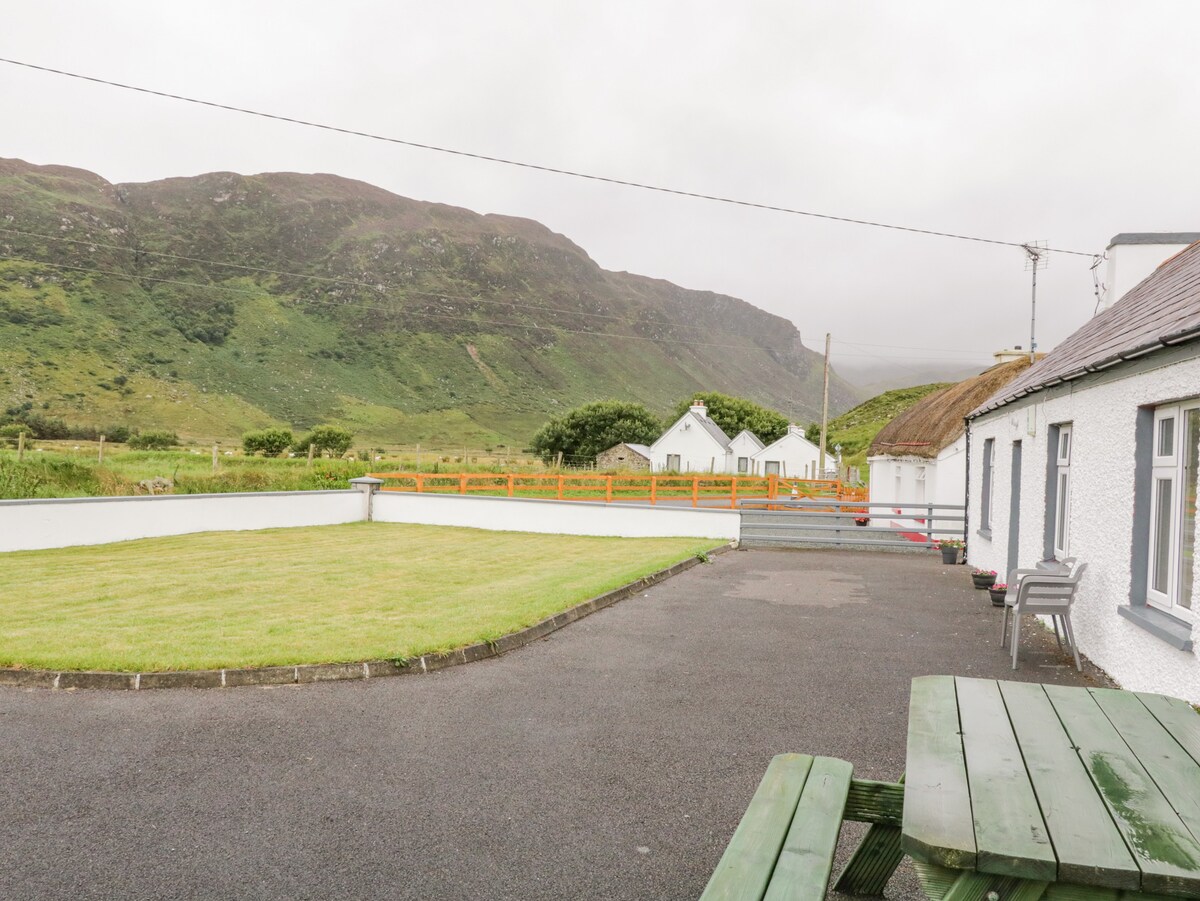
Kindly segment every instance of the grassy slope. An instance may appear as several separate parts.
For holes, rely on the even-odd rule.
[[[186,438],[230,440],[251,428],[339,423],[354,429],[364,442],[522,445],[548,415],[591,400],[614,397],[641,401],[660,413],[696,390],[718,390],[748,397],[811,420],[820,388],[819,357],[802,348],[791,324],[735,299],[599,268],[579,247],[535,223],[407,200],[359,183],[323,176],[221,174],[116,187],[91,174],[0,160],[0,206],[13,213],[12,228],[73,239],[77,244],[0,232],[0,250],[16,257],[118,272],[107,276],[10,260],[0,262],[0,408],[31,402],[37,412],[81,425],[174,429]],[[134,254],[132,248],[309,274],[326,281],[253,274],[166,257]],[[853,391],[835,379],[834,408],[849,404]],[[642,341],[577,333],[598,330],[641,336]],[[690,346],[679,342],[716,340],[741,347]]]
[[[871,441],[886,424],[928,395],[949,385],[951,383],[935,383],[887,391],[868,400],[829,422],[829,446],[840,444],[842,448],[843,465],[859,467],[863,479],[867,476],[866,453]]]
[[[704,538],[620,539],[495,532],[410,525],[366,523],[338,526],[192,535],[97,546],[4,554],[0,570],[0,665],[42,668],[136,670],[191,669],[399,658],[450,649],[513,632],[577,603],[721,544]],[[447,565],[448,561],[469,561],[469,565]]]

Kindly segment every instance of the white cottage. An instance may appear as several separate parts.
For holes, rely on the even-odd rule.
[[[730,467],[728,471],[735,475],[756,475],[755,460],[755,455],[765,448],[763,442],[751,431],[744,429],[731,440],[729,447]]]
[[[821,479],[824,472],[836,470],[837,462],[833,456],[825,454],[824,467],[820,466],[820,448],[805,437],[804,429],[792,423],[784,436],[752,455],[753,472],[760,475],[775,475],[797,479]]]
[[[699,472],[723,473],[728,472],[731,440],[719,426],[708,416],[704,401],[696,400],[685,414],[663,433],[649,448],[652,471]]]
[[[1200,469],[1200,242],[1173,256],[1037,363],[969,414],[969,560],[974,565],[1003,572],[1070,555],[1089,564],[1071,617],[1080,649],[1127,689],[1172,694],[1200,704],[1200,667],[1193,641],[1200,583],[1195,565],[1197,474]]]

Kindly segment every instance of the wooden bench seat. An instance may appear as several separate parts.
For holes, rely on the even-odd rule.
[[[852,765],[842,760],[799,754],[782,754],[774,757],[706,888],[700,901],[785,901],[820,901],[824,899],[852,779]]]

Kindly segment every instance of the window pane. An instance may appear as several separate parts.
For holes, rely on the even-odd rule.
[[[1065,462],[1069,461],[1071,432],[1064,427],[1060,432],[1059,451],[1058,457],[1060,462]]]
[[[1184,458],[1185,462],[1182,500],[1184,505],[1180,549],[1181,562],[1179,600],[1179,606],[1191,610],[1193,588],[1197,493],[1197,472],[1200,467],[1200,408],[1186,411]]]
[[[1068,508],[1069,472],[1060,472],[1058,479],[1058,486],[1056,504],[1056,549],[1066,552]]]
[[[1174,426],[1175,422],[1174,417],[1160,419],[1158,426],[1158,438],[1156,455],[1160,457],[1167,457],[1174,456]]]
[[[1169,566],[1171,543],[1171,522],[1173,487],[1173,480],[1169,478],[1156,479],[1153,548],[1153,558],[1151,562],[1152,576],[1151,587],[1156,591],[1166,594],[1169,589]]]

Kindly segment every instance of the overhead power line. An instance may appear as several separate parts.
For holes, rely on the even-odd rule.
[[[1,63],[139,93],[291,124],[455,156],[592,181],[737,206],[882,229],[1023,249],[1024,243],[894,224],[858,218],[828,214],[639,182],[506,158],[384,135],[172,93],[36,64],[0,57]],[[1094,253],[1058,248],[1044,248],[1049,252],[1094,258]]]

